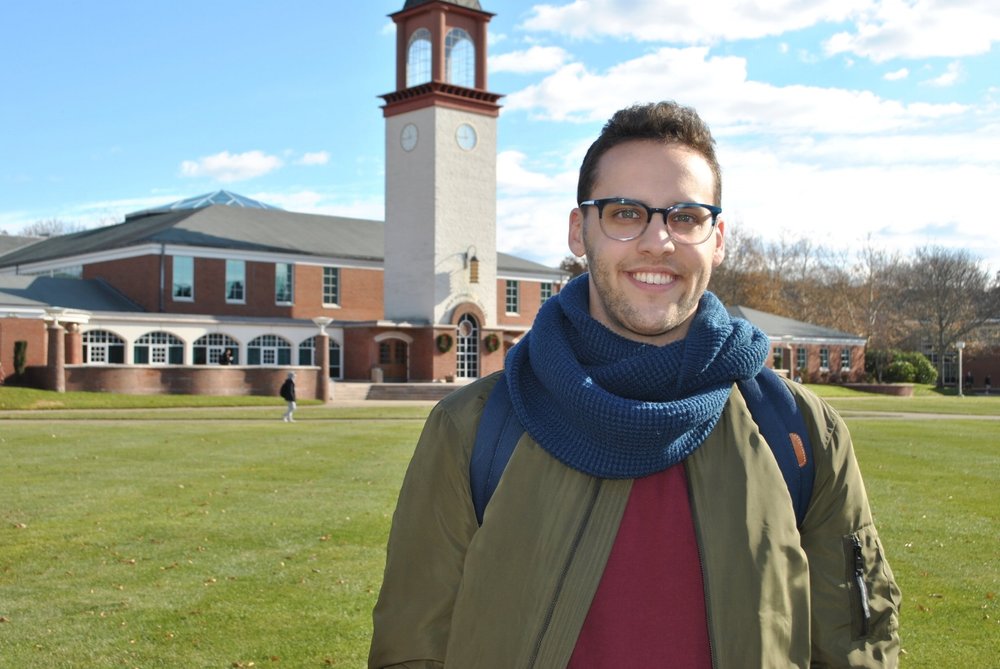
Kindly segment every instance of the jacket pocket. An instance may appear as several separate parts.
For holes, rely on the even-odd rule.
[[[898,625],[898,610],[901,597],[874,526],[868,525],[843,538],[850,603],[853,639],[874,638],[883,638],[894,633]]]

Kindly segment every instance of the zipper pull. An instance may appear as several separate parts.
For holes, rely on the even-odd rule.
[[[867,589],[864,579],[864,562],[861,542],[857,536],[852,536],[852,544],[854,556],[854,579],[859,593],[862,612],[862,627],[861,632],[862,636],[867,636],[871,614],[869,606]]]

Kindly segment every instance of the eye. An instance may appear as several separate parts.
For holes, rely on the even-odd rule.
[[[685,226],[692,226],[700,224],[705,218],[706,214],[711,213],[699,207],[688,207],[674,210],[670,214],[670,219],[672,223]]]
[[[606,206],[604,215],[608,218],[629,221],[640,221],[645,219],[645,210],[637,205],[629,203],[614,203]]]

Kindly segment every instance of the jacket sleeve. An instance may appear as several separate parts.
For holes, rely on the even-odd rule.
[[[811,600],[812,667],[897,667],[899,650],[898,615],[901,598],[873,521],[866,492],[847,427],[840,416],[818,398],[812,397],[804,401],[814,420],[812,451],[816,460],[816,476],[812,499],[801,529],[801,541],[809,561]]]
[[[430,668],[443,666],[451,626],[452,612],[462,576],[466,549],[478,527],[472,505],[468,473],[469,456],[480,411],[467,410],[468,393],[459,391],[436,407],[427,420],[404,479],[390,530],[383,583],[373,614],[374,627],[368,667]],[[474,395],[473,403],[483,399]]]

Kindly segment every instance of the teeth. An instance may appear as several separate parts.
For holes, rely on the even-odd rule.
[[[673,282],[674,280],[673,276],[659,273],[647,272],[639,272],[632,275],[638,282],[655,285],[665,285]]]

